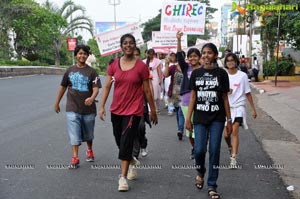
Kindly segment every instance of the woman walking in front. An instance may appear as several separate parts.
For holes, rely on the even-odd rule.
[[[191,93],[190,100],[186,122],[186,128],[191,131],[194,127],[195,139],[194,149],[195,151],[195,158],[198,174],[196,178],[196,184],[197,188],[202,189],[204,184],[204,176],[206,172],[205,159],[207,148],[207,143],[209,143],[209,169],[207,181],[208,191],[209,197],[213,199],[219,199],[220,195],[217,191],[218,168],[219,164],[221,143],[225,120],[227,119],[227,124],[228,132],[231,133],[232,127],[230,111],[227,93],[229,90],[229,80],[226,71],[217,66],[218,51],[215,45],[210,43],[204,45],[201,52],[204,60],[204,66],[193,71],[191,75],[190,82]],[[192,114],[194,112],[193,121],[193,125],[191,120]]]
[[[101,120],[104,120],[106,115],[105,106],[113,81],[114,83],[113,101],[110,108],[113,131],[116,143],[119,149],[119,158],[121,161],[121,174],[119,178],[119,182],[118,191],[128,191],[129,187],[127,181],[127,176],[128,172],[136,173],[136,171],[133,172],[133,165],[134,163],[132,153],[134,140],[137,134],[140,120],[143,114],[144,94],[145,94],[151,110],[151,119],[152,123],[157,124],[157,117],[154,104],[149,85],[149,71],[146,65],[139,59],[134,56],[134,51],[136,48],[136,42],[134,36],[130,34],[124,34],[120,40],[120,45],[123,52],[123,56],[117,59],[108,67],[106,81],[101,99],[99,115]],[[130,179],[135,179],[132,174]]]

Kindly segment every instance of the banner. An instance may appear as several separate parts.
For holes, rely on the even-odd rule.
[[[119,28],[120,28],[128,24],[128,22],[115,22],[117,23],[111,22],[95,22],[96,35],[103,32],[112,31],[110,30],[115,30],[115,26],[117,30]]]
[[[75,38],[68,38],[67,41],[68,50],[70,51],[74,51],[76,47],[77,43],[77,39]]]
[[[195,35],[204,35],[205,31],[205,25],[206,5],[195,1],[164,1],[163,5],[161,17],[161,26],[160,31],[162,32],[175,33],[180,31],[186,34]]]
[[[176,33],[168,33],[157,31],[152,31],[152,48],[166,48],[168,49],[175,48],[176,50],[177,46],[177,40]],[[184,34],[181,39],[181,44],[182,48],[186,48],[187,46],[187,36],[188,35]]]
[[[120,43],[120,39],[122,35],[129,33],[133,35],[135,37],[137,46],[143,45],[144,43],[140,29],[138,23],[134,23],[115,30],[102,33],[100,33],[96,36],[96,40],[98,45],[101,56],[105,56],[113,54],[121,51]]]

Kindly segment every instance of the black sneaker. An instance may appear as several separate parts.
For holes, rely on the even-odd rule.
[[[177,135],[179,140],[182,140],[183,136],[183,133],[182,132],[178,132]]]
[[[194,148],[191,149],[191,154],[190,159],[192,159],[192,161],[195,157],[194,156]]]

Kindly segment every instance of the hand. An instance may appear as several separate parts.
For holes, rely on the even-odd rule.
[[[151,119],[152,124],[156,125],[158,123],[158,119],[157,116],[156,111],[151,111],[150,119]]]
[[[168,68],[170,61],[170,60],[167,55],[165,58],[165,66],[167,66]]]
[[[179,31],[176,33],[176,36],[179,41],[180,39],[181,41],[181,37],[183,36],[183,33]]]
[[[252,113],[253,118],[256,119],[257,115],[256,110],[253,110]]]
[[[101,120],[104,121],[105,121],[105,119],[106,113],[105,108],[100,108],[99,113],[98,113]]]
[[[59,114],[60,110],[59,104],[55,104],[54,106],[54,110],[57,114],[58,112]]]
[[[227,131],[227,135],[233,134],[232,133],[233,127],[232,126],[232,122],[230,121],[231,122],[227,122],[227,126],[226,127]]]
[[[94,101],[94,99],[90,97],[91,98],[87,98],[85,101],[85,105],[87,106],[91,106]]]
[[[185,121],[186,125],[186,129],[190,131],[193,131],[193,125],[190,119],[188,119]]]

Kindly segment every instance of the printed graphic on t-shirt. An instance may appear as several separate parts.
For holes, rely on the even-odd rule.
[[[207,112],[214,112],[219,110],[219,107],[217,103],[219,100],[217,93],[217,88],[219,84],[218,81],[217,77],[212,75],[208,73],[203,73],[205,74],[201,77],[197,77],[195,83],[196,87],[198,87],[197,94],[197,101],[203,103],[197,103],[196,108],[197,110]]]
[[[70,82],[72,83],[72,89],[84,92],[85,91],[89,91],[88,87],[89,79],[89,78],[84,76],[79,72],[71,72],[69,75]]]

